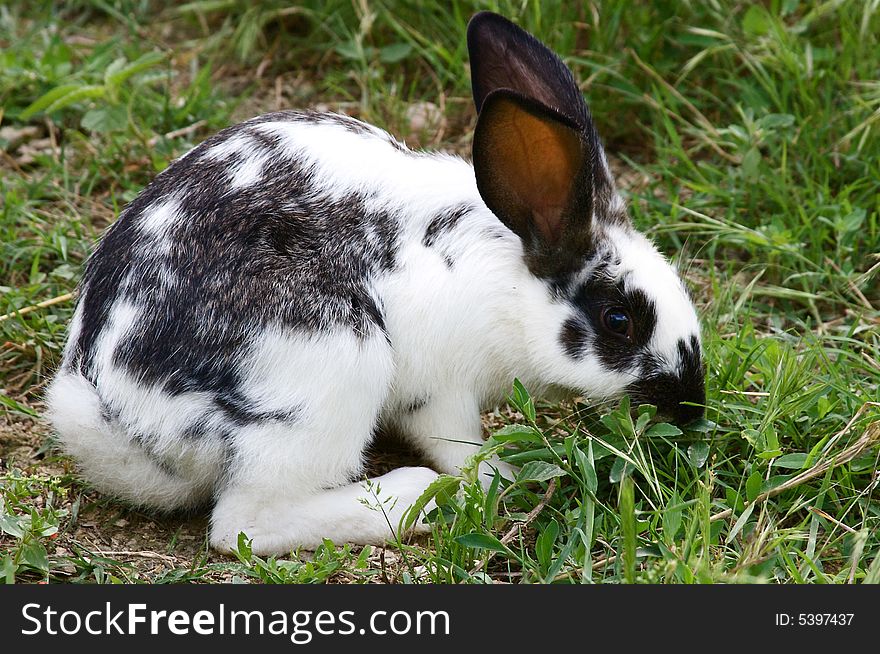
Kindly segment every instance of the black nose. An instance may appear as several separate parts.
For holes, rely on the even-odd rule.
[[[705,394],[705,388],[703,376],[699,375],[680,377],[670,374],[659,374],[634,384],[630,389],[631,394],[640,401],[647,402],[656,405],[660,416],[671,420],[678,425],[684,425],[704,416]]]
[[[658,410],[661,414],[668,414],[676,425],[686,425],[704,416],[705,410],[703,405],[706,401],[704,396],[700,399],[688,400],[688,404],[679,403],[677,406]]]

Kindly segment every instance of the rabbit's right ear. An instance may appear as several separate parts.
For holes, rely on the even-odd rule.
[[[506,90],[498,90],[486,97],[474,135],[473,159],[478,189],[485,203],[501,221],[522,239],[530,251],[556,252],[588,244],[571,242],[589,238],[589,219],[591,211],[590,174],[587,149],[582,141],[580,130],[561,115],[539,103]]]
[[[571,72],[554,53],[534,37],[501,16],[488,12],[481,12],[472,18],[468,27],[468,40],[474,100],[479,114],[474,136],[473,159],[478,189],[486,204],[504,224],[524,241],[529,268],[539,277],[553,277],[578,268],[591,249],[591,226],[594,198],[607,198],[614,187],[602,159],[602,148],[586,104]]]
[[[478,113],[482,113],[483,105],[488,95],[499,89],[508,89],[554,109],[565,116],[573,123],[583,128],[591,125],[588,109],[572,73],[556,54],[532,35],[500,15],[484,11],[473,16],[468,24],[467,37],[474,101]]]

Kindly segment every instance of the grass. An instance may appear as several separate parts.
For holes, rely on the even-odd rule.
[[[659,2],[534,3],[453,1],[448,8],[435,3],[350,0],[289,2],[197,1],[175,7],[142,0],[85,0],[76,3],[14,2],[0,7],[0,161],[3,179],[0,218],[0,409],[6,421],[0,432],[0,574],[10,581],[144,582],[406,582],[627,583],[664,582],[880,583],[880,392],[880,81],[880,3],[876,0],[811,3]],[[545,405],[516,385],[509,404],[485,419],[492,436],[480,456],[496,451],[523,468],[516,482],[479,487],[472,470],[438,481],[434,534],[426,540],[382,549],[326,546],[313,555],[260,559],[242,542],[237,560],[218,557],[204,546],[204,522],[147,517],[96,495],[78,480],[69,461],[55,454],[40,418],[40,392],[58,360],[82,262],[103,230],[159,169],[216,130],[246,116],[281,107],[328,107],[374,122],[415,145],[467,154],[473,125],[464,37],[466,18],[483,7],[506,14],[562,52],[583,86],[629,201],[634,222],[681,262],[703,317],[708,383],[708,418],[687,433],[652,419],[652,407]]]

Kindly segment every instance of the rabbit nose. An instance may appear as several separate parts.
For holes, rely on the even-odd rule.
[[[702,376],[686,378],[671,374],[659,374],[651,377],[634,385],[630,390],[634,396],[640,400],[648,402],[657,406],[659,417],[670,419],[677,425],[685,425],[704,416],[705,394],[705,386]]]
[[[671,418],[677,425],[684,425],[704,416],[705,395],[704,382],[702,378],[696,379],[684,379],[669,374],[660,380],[659,396],[662,400],[658,405],[658,412]]]
[[[679,403],[676,407],[671,410],[670,414],[674,423],[678,425],[686,425],[704,416],[705,410],[703,406],[704,400],[701,400],[698,407],[695,400],[688,400],[694,404],[685,404]]]

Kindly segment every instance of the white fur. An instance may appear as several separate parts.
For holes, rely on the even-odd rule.
[[[212,516],[211,544],[222,552],[236,549],[238,532],[244,532],[253,540],[252,549],[258,555],[276,554],[300,547],[315,549],[327,538],[337,543],[347,542],[361,544],[377,543],[403,536],[399,529],[403,517],[431,482],[437,477],[437,473],[427,468],[407,467],[394,470],[367,483],[356,483],[334,488],[290,502],[291,497],[266,493],[263,489],[225,494],[219,500]],[[412,531],[425,534],[431,528],[421,520],[416,520]],[[424,510],[428,512],[434,507],[432,502]]]
[[[452,156],[405,153],[375,128],[361,135],[332,122],[318,124],[280,120],[255,124],[256,128],[283,138],[282,154],[303,162],[313,170],[316,196],[334,199],[355,192],[369,197],[367,210],[382,209],[399,215],[400,241],[395,270],[372,277],[368,290],[383,308],[387,333],[361,338],[349,332],[309,335],[272,328],[256,331],[238,372],[254,412],[299,411],[295,421],[271,420],[239,429],[233,436],[235,456],[224,473],[220,437],[185,442],[178,435],[189,418],[211,412],[211,398],[196,392],[172,396],[159,386],[148,386],[114,365],[113,354],[120,341],[137,335],[139,308],[133,303],[118,303],[99,341],[94,374],[97,388],[77,373],[61,372],[47,395],[51,418],[69,452],[82,462],[87,477],[98,487],[138,503],[168,509],[194,504],[217,492],[210,541],[221,550],[234,548],[239,531],[246,531],[260,554],[281,553],[297,546],[316,547],[324,537],[355,542],[374,542],[393,536],[399,519],[437,474],[424,468],[402,468],[375,480],[385,511],[371,509],[358,500],[370,495],[356,480],[361,475],[363,452],[379,423],[396,426],[427,454],[439,471],[455,473],[481,443],[480,409],[502,401],[516,375],[536,394],[557,385],[602,398],[621,391],[640,371],[610,372],[593,356],[578,361],[565,354],[559,340],[560,328],[575,309],[552,296],[525,266],[521,242],[482,203],[470,164]],[[655,298],[661,313],[653,347],[673,358],[678,337],[700,332],[695,314],[674,271],[645,237],[623,229],[609,229],[610,238],[621,257],[621,274]],[[247,136],[234,136],[201,156],[217,159],[239,151],[247,156],[231,173],[232,186],[259,183],[265,161],[251,152]],[[421,244],[429,222],[442,210],[465,203],[476,207],[453,230],[440,236],[435,248]],[[118,423],[153,434],[150,458],[126,431],[114,430],[101,416],[99,396],[120,410]],[[174,199],[149,211],[143,229],[159,234],[178,216]],[[405,407],[421,397],[428,400],[423,409],[408,412]],[[155,456],[175,469],[173,476],[157,465]],[[444,263],[443,252],[455,253],[454,266]],[[80,328],[75,317],[71,337]]]
[[[201,159],[222,160],[228,159],[233,155],[242,152],[249,153],[253,148],[252,139],[244,134],[237,134],[218,144],[213,146],[206,152],[201,155]]]
[[[80,335],[82,324],[82,311],[75,311],[72,319],[68,327],[67,340],[63,349],[62,356],[62,360],[66,361],[71,358],[74,346]],[[77,302],[81,305],[85,302],[86,292],[81,289]]]
[[[356,134],[331,122],[305,125],[297,122],[277,121],[256,124],[254,128],[283,138],[283,151],[291,158],[311,165],[318,188],[314,192],[331,200],[337,200],[353,193],[363,193],[368,199],[364,210],[397,210],[405,212],[407,220],[402,222],[405,241],[421,237],[429,220],[439,212],[458,201],[482,202],[477,192],[472,168],[463,160],[443,154],[432,155],[404,152],[392,146],[390,135],[370,125],[368,134]]]
[[[700,341],[700,326],[696,312],[683,284],[676,271],[648,239],[640,233],[615,227],[608,227],[607,233],[621,258],[621,266],[618,274],[626,279],[628,287],[641,289],[654,303],[657,313],[657,324],[649,349],[660,356],[667,364],[667,372],[673,372],[676,368],[680,357],[677,347],[680,338],[694,336]]]
[[[234,169],[234,173],[230,183],[231,188],[240,188],[253,185],[257,183],[262,179],[263,169],[268,160],[268,156],[251,156],[247,158]]]
[[[168,474],[160,468],[138,447],[132,445],[125,431],[109,428],[102,418],[98,395],[93,385],[80,375],[61,372],[54,380],[47,393],[48,417],[63,440],[65,450],[79,462],[87,479],[99,490],[116,495],[135,504],[152,506],[168,510],[191,506],[207,499],[212,489],[216,468],[207,447],[202,451],[179,452],[180,468],[191,473],[185,476]]]
[[[140,223],[140,228],[147,233],[160,236],[165,234],[168,229],[179,217],[180,201],[174,198],[171,198],[151,207],[144,213],[142,221]]]

